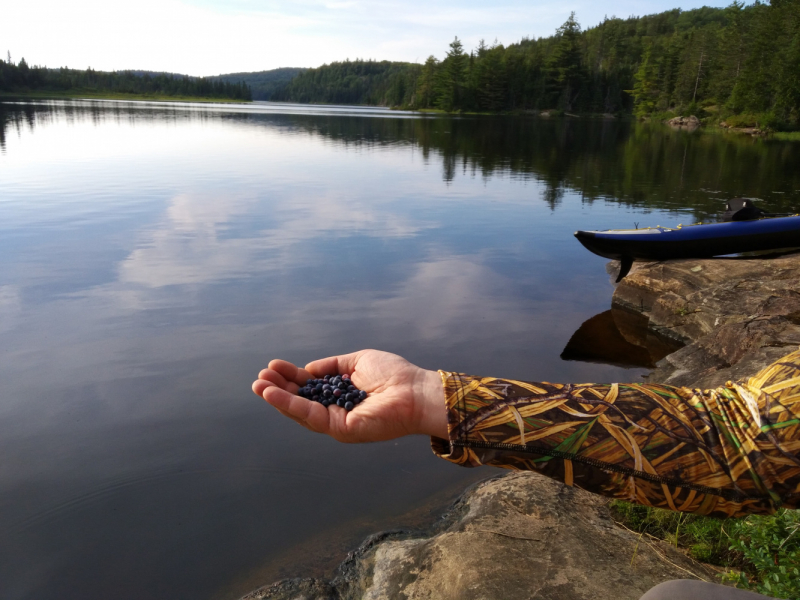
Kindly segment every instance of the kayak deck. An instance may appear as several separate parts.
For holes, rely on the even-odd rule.
[[[621,273],[618,281],[627,274],[633,260],[661,260],[695,258],[707,258],[737,253],[780,249],[800,246],[800,215],[796,216],[766,218],[755,220],[693,225],[674,228],[659,227],[630,230],[576,231],[574,235],[588,250],[602,257],[620,261],[629,268]]]

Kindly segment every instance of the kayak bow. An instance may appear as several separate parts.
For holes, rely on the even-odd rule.
[[[800,246],[800,215],[753,220],[683,226],[675,228],[659,227],[628,230],[578,231],[573,235],[590,251],[600,256],[621,261],[621,268],[617,283],[628,273],[634,260],[656,261],[673,259],[704,258],[747,252],[779,249]]]

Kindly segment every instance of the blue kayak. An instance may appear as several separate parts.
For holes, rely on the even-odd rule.
[[[682,226],[675,228],[658,227],[627,230],[577,231],[574,235],[590,251],[602,257],[621,261],[622,267],[618,281],[626,275],[634,260],[662,260],[712,257],[746,252],[781,249],[800,246],[800,215],[752,220]]]

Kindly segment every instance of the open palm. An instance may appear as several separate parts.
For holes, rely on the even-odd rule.
[[[364,350],[350,354],[331,357],[311,362],[304,369],[283,360],[273,360],[253,384],[253,391],[286,416],[315,432],[327,434],[342,442],[365,442],[385,440],[413,434],[424,434],[447,438],[445,409],[442,384],[438,373],[420,368],[397,355],[375,350]],[[297,390],[310,378],[349,373],[354,385],[368,393],[368,397],[349,412],[335,405],[326,408],[321,404],[296,395]]]

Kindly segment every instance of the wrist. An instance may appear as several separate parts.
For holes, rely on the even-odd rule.
[[[447,413],[444,394],[444,388],[440,374],[436,371],[424,370],[421,385],[422,406],[423,410],[420,425],[420,433],[443,439],[448,439]]]

